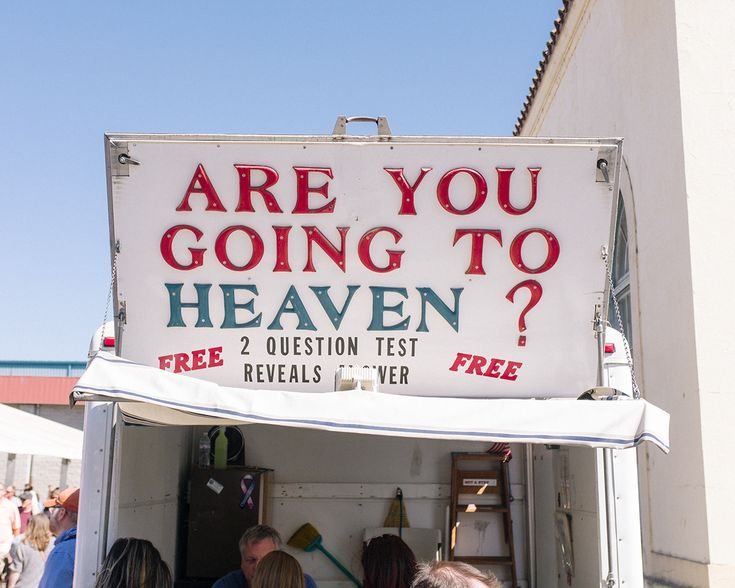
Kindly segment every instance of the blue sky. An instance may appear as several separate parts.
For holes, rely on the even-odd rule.
[[[512,135],[512,130],[562,0],[505,0],[378,2],[214,2],[173,1],[69,2],[4,2],[0,9],[0,254],[0,359],[84,360],[91,335],[102,322],[110,279],[106,182],[103,147],[103,132],[293,134],[330,134],[337,114],[387,116],[395,135]]]

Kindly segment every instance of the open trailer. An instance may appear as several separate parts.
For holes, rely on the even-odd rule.
[[[618,139],[519,139],[393,136],[382,118],[375,136],[345,135],[348,119],[340,118],[331,136],[200,136],[112,135],[106,136],[117,355],[98,352],[73,392],[74,400],[87,400],[76,582],[88,586],[108,546],[119,536],[149,537],[161,550],[181,586],[205,586],[239,561],[235,541],[217,543],[257,521],[268,521],[286,537],[307,521],[318,527],[327,546],[359,577],[362,540],[381,527],[399,486],[411,529],[425,529],[436,545],[428,555],[484,563],[501,552],[492,569],[510,587],[515,576],[517,586],[643,586],[635,445],[647,440],[668,451],[668,415],[637,396],[623,337],[605,325],[610,288],[608,278],[622,141]],[[492,498],[479,497],[456,514],[451,455],[487,452],[490,443],[510,443],[514,457],[509,463],[511,529],[504,528]],[[197,466],[202,434],[229,425],[230,465],[220,470]],[[322,586],[352,585],[321,553],[296,553],[304,568]],[[495,484],[493,476],[472,470],[479,487]],[[514,566],[504,565],[511,534]],[[594,400],[576,400],[589,390]]]

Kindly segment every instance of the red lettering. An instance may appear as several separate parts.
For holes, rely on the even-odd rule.
[[[303,271],[312,272],[316,272],[312,258],[312,244],[316,243],[340,269],[344,272],[346,263],[345,254],[345,243],[346,237],[349,227],[337,227],[341,240],[340,249],[337,249],[317,227],[313,226],[302,226],[303,230],[307,233],[307,262]]]
[[[457,371],[459,367],[464,365],[472,356],[470,354],[460,353],[458,351],[454,362],[450,368],[449,367],[450,371]]]
[[[401,192],[402,197],[400,209],[398,215],[417,215],[414,203],[415,192],[428,172],[433,169],[429,167],[421,168],[419,176],[412,186],[409,184],[405,177],[403,168],[383,168],[391,176]]]
[[[484,236],[492,236],[502,247],[502,236],[500,230],[484,229],[456,229],[453,245],[457,245],[458,240],[466,235],[471,235],[471,256],[469,265],[466,274],[472,274],[485,275],[483,260]]]
[[[517,362],[509,361],[505,371],[500,377],[501,379],[515,381],[518,377],[516,371],[522,366],[522,362]]]
[[[537,181],[541,168],[527,168],[531,177],[531,196],[528,204],[523,208],[515,208],[510,201],[510,178],[515,168],[496,168],[498,176],[498,202],[502,209],[509,214],[514,215],[521,215],[526,213],[534,207],[537,197]]]
[[[223,348],[221,346],[207,349],[199,349],[191,352],[191,365],[189,364],[190,356],[186,353],[178,353],[171,355],[159,356],[159,367],[163,370],[168,370],[171,366],[171,362],[174,362],[173,372],[176,373],[222,366],[224,363],[220,356]],[[208,354],[208,361],[205,360]]]
[[[205,349],[201,349],[192,351],[192,363],[191,370],[197,370],[206,368],[207,366],[206,362],[203,360],[207,350]]]
[[[190,371],[190,367],[188,365],[188,361],[189,357],[187,353],[174,353],[175,363],[174,372],[179,373],[183,371]]]
[[[487,194],[487,184],[483,176],[476,170],[469,168],[456,168],[446,173],[440,180],[437,186],[437,196],[440,203],[444,209],[453,214],[460,215],[468,215],[478,210],[486,200]],[[462,209],[458,209],[452,204],[449,194],[449,187],[452,180],[460,173],[467,174],[472,178],[475,184],[475,192],[473,202],[466,208]]]
[[[324,198],[328,198],[328,190],[329,182],[325,182],[322,186],[310,187],[309,182],[309,177],[311,173],[320,173],[326,175],[328,178],[333,179],[333,174],[331,168],[319,168],[293,167],[296,174],[296,202],[292,213],[297,214],[333,213],[335,205],[335,199],[332,199],[323,206],[315,209],[309,208],[309,194],[314,193],[321,194]]]
[[[402,234],[392,228],[386,227],[377,227],[366,232],[361,238],[358,245],[358,256],[365,267],[370,270],[377,273],[386,273],[400,268],[401,264],[401,259],[404,251],[390,250],[386,250],[388,257],[388,262],[385,266],[381,267],[376,266],[372,259],[370,251],[370,245],[374,237],[381,232],[386,232],[392,235],[396,244],[402,239]]]
[[[240,190],[239,195],[239,200],[235,212],[254,212],[251,196],[253,192],[259,193],[263,199],[269,213],[283,213],[272,193],[269,189],[278,182],[279,175],[275,169],[265,166],[243,165],[234,165],[238,173]],[[258,186],[252,186],[251,179],[251,171],[257,171],[262,172],[265,176],[264,182]]]
[[[209,348],[209,360],[208,367],[219,367],[223,366],[224,362],[221,358],[220,355],[222,351],[222,347]]]
[[[176,209],[176,211],[191,211],[189,200],[190,194],[203,194],[207,199],[206,211],[219,211],[226,212],[225,208],[219,198],[216,191],[207,174],[202,164],[199,164],[195,172],[184,196],[181,202]]]
[[[482,369],[486,363],[486,359],[481,356],[473,355],[470,364],[465,371],[469,374],[483,375]]]
[[[276,260],[273,272],[292,272],[289,262],[288,243],[288,236],[292,227],[288,226],[274,226],[273,228],[276,235]]]
[[[176,225],[165,232],[160,243],[160,249],[162,257],[166,263],[175,269],[184,271],[193,269],[203,264],[203,257],[206,249],[194,248],[188,248],[191,255],[191,262],[187,265],[179,263],[175,258],[173,251],[173,241],[177,234],[183,230],[190,231],[194,235],[197,242],[202,238],[203,234],[200,230],[195,227],[188,225]]]
[[[256,267],[263,257],[264,249],[264,244],[257,232],[250,228],[242,225],[238,225],[229,227],[221,232],[218,236],[215,243],[215,253],[217,258],[223,266],[234,271],[246,271]],[[241,231],[245,233],[250,237],[252,245],[252,250],[250,259],[245,265],[239,266],[233,264],[229,257],[227,250],[227,242],[230,236],[236,231]]]
[[[505,363],[505,360],[495,358],[491,358],[490,362],[487,369],[483,375],[488,377],[497,378],[500,376],[499,368]]]
[[[482,356],[463,353],[457,353],[453,364],[448,370],[457,372],[461,367],[465,374],[475,375],[512,381],[516,380],[518,376],[517,371],[523,366],[522,362],[507,361],[507,366],[501,375],[501,369],[506,362],[506,360],[495,358],[488,359]],[[482,368],[486,368],[484,372]]]
[[[538,274],[547,271],[554,266],[559,257],[560,251],[560,247],[557,239],[551,232],[543,229],[534,228],[523,231],[516,236],[511,244],[510,251],[510,258],[514,266],[525,273],[534,274]],[[523,262],[522,255],[522,247],[525,240],[528,236],[535,233],[537,233],[543,236],[547,244],[547,254],[546,258],[542,264],[535,268],[530,268]]]

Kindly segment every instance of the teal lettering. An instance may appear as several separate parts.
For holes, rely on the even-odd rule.
[[[367,331],[374,331],[379,330],[383,331],[400,330],[407,330],[410,319],[410,316],[398,323],[393,325],[385,325],[384,320],[384,314],[389,311],[403,317],[403,302],[390,306],[385,306],[385,293],[390,292],[398,294],[404,298],[408,297],[406,288],[384,287],[377,287],[369,286],[373,296],[372,311],[372,319]]]
[[[242,323],[236,322],[236,313],[237,309],[244,309],[254,315],[254,298],[244,303],[235,303],[235,290],[245,290],[250,292],[256,296],[258,295],[257,286],[253,285],[225,284],[219,284],[224,296],[224,317],[221,328],[244,328],[259,327],[261,323],[262,313],[258,313],[254,318],[249,321]]]
[[[353,285],[348,285],[348,294],[341,310],[337,310],[328,293],[330,286],[309,287],[315,294],[325,312],[329,318],[332,325],[338,330],[355,292],[361,286]]]
[[[274,319],[268,326],[268,330],[282,330],[283,328],[280,321],[282,314],[287,313],[295,314],[299,320],[296,330],[317,330],[312,321],[295,287],[291,285]]]
[[[418,287],[417,289],[421,295],[421,320],[416,332],[428,332],[429,330],[426,321],[426,307],[428,302],[455,331],[459,332],[459,298],[464,288],[451,288],[454,298],[454,308],[450,309],[431,288]]]
[[[198,308],[198,318],[195,327],[212,327],[209,312],[209,291],[212,284],[193,284],[197,294],[197,301],[184,303],[181,298],[182,283],[176,284],[165,283],[169,295],[170,319],[167,327],[186,327],[182,315],[182,308]]]

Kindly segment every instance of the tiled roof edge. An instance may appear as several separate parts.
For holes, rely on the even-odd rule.
[[[558,12],[558,17],[554,23],[554,27],[550,34],[550,39],[547,41],[546,48],[543,52],[542,57],[536,70],[520,113],[516,122],[513,135],[519,137],[525,121],[549,62],[567,18],[571,6],[574,0],[563,0],[563,5]]]

